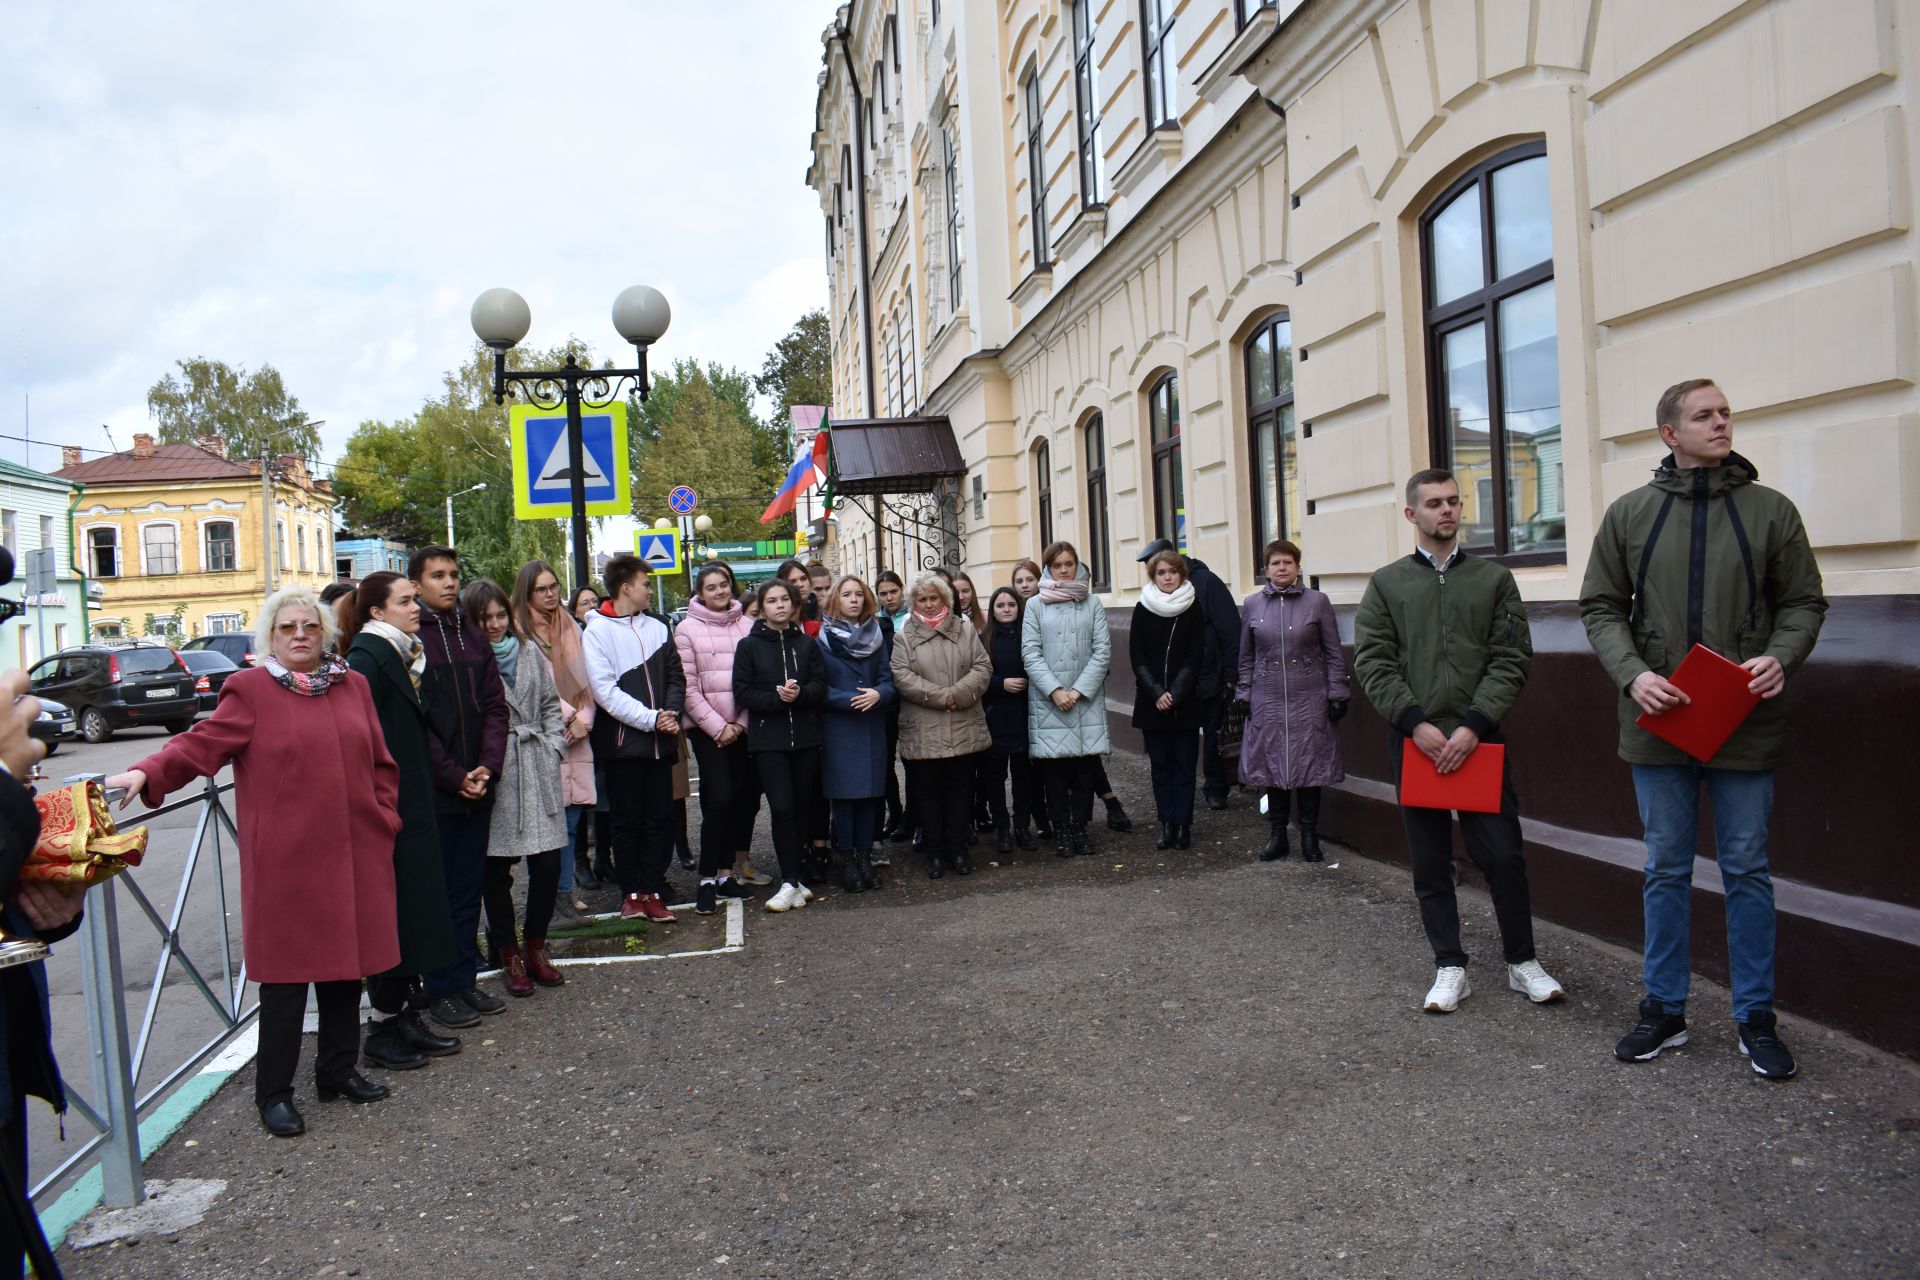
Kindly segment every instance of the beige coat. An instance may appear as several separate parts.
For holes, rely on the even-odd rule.
[[[938,630],[930,629],[917,617],[911,617],[894,640],[891,671],[901,705],[898,752],[903,760],[956,758],[985,751],[992,743],[980,702],[991,678],[991,662],[976,633],[958,614],[951,612]],[[945,698],[952,693],[958,708],[948,711]]]

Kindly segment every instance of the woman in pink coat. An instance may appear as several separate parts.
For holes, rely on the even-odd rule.
[[[399,829],[398,778],[366,681],[334,653],[334,617],[306,587],[292,586],[270,595],[262,609],[255,650],[268,655],[263,665],[238,671],[224,686],[213,716],[108,783],[157,807],[167,795],[233,764],[238,821],[242,920],[247,976],[261,983],[256,1100],[264,1124],[275,1137],[303,1133],[304,1121],[292,1100],[309,982],[316,989],[320,1021],[316,1090],[322,1100],[378,1101],[389,1090],[358,1075],[360,980],[399,963],[393,849]]]
[[[758,779],[746,742],[747,713],[735,703],[732,686],[735,651],[753,625],[734,596],[734,578],[728,566],[715,562],[704,565],[695,573],[694,594],[684,622],[675,630],[674,640],[686,682],[685,714],[692,730],[689,735],[699,767],[702,823],[696,912],[711,915],[720,897],[749,898],[752,889],[731,871],[736,853],[744,860],[757,814]]]
[[[579,914],[591,909],[576,893],[574,877],[579,823],[590,821],[596,802],[593,755],[588,738],[597,711],[587,680],[579,626],[564,608],[559,577],[547,562],[536,559],[525,564],[517,575],[511,598],[512,613],[521,634],[535,643],[548,660],[561,701],[567,749],[561,764],[562,787],[570,845],[561,860],[556,922],[561,926],[583,923]]]

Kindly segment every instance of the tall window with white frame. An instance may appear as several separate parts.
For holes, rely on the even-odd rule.
[[[1097,25],[1092,9],[1097,0],[1077,0],[1072,6],[1076,104],[1076,132],[1082,209],[1105,205],[1105,178],[1101,136],[1102,116],[1098,85],[1098,67],[1095,52]]]
[[[1563,563],[1566,555],[1566,521],[1548,167],[1544,144],[1532,142],[1480,163],[1445,190],[1421,219],[1432,454],[1435,464],[1455,472],[1463,494],[1463,544],[1524,563]]]
[[[902,414],[912,414],[918,406],[917,385],[917,361],[912,297],[909,292],[903,298],[898,310],[894,326],[897,337],[898,378],[901,389]]]
[[[1145,75],[1144,79],[1147,107],[1147,123],[1149,130],[1173,122],[1176,103],[1173,74],[1176,68],[1173,39],[1177,0],[1141,0]]]
[[[1026,78],[1024,90],[1027,125],[1027,141],[1030,215],[1032,223],[1033,266],[1036,271],[1051,263],[1047,209],[1047,194],[1042,103],[1039,72],[1037,65]]]
[[[237,545],[235,524],[230,521],[214,521],[205,526],[205,552],[204,563],[206,572],[231,572],[237,568]]]
[[[178,531],[174,525],[166,523],[156,523],[144,526],[141,531],[145,562],[143,571],[150,575],[170,575],[179,573],[178,552]]]
[[[1086,423],[1082,430],[1086,471],[1085,557],[1094,592],[1111,591],[1110,523],[1103,415],[1096,413]]]
[[[112,578],[120,576],[119,535],[117,529],[110,527],[98,527],[88,531],[88,544],[92,567],[92,576],[99,578]]]
[[[1188,544],[1184,486],[1181,463],[1181,421],[1177,376],[1169,371],[1154,383],[1148,393],[1156,536],[1169,539],[1177,550],[1184,551]]]
[[[949,312],[956,315],[961,308],[962,266],[960,244],[957,157],[953,130],[958,122],[950,118],[941,131],[943,188],[945,201],[947,262],[949,294]]]
[[[1290,315],[1282,310],[1264,321],[1247,340],[1244,348],[1251,452],[1255,474],[1252,492],[1255,564],[1262,564],[1261,549],[1276,539],[1297,537],[1301,529],[1302,517],[1298,467]]]
[[[1044,438],[1036,444],[1033,453],[1034,476],[1038,533],[1038,544],[1042,549],[1054,542],[1054,530],[1050,446]]]
[[[898,365],[894,333],[891,323],[883,326],[881,342],[881,361],[884,378],[884,408],[886,416],[893,417],[900,416],[900,386],[898,376]]]

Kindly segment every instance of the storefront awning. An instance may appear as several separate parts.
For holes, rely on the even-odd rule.
[[[833,482],[837,492],[844,495],[873,496],[931,492],[939,481],[964,476],[966,467],[949,421],[945,416],[833,421],[830,430]]]

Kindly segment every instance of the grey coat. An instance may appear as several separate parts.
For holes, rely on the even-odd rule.
[[[1269,585],[1248,597],[1244,605],[1235,696],[1249,703],[1238,768],[1243,785],[1287,789],[1331,785],[1345,778],[1337,724],[1329,718],[1329,702],[1350,700],[1349,677],[1334,613],[1326,594],[1297,584],[1283,591]]]
[[[561,769],[566,747],[562,706],[547,660],[536,645],[521,644],[513,682],[502,681],[511,718],[502,775],[495,788],[488,847],[488,856],[514,858],[532,856],[564,847],[568,843]]]
[[[1094,598],[1072,603],[1047,604],[1037,594],[1027,604],[1022,634],[1022,655],[1028,678],[1030,756],[1037,759],[1056,759],[1108,754],[1110,747],[1104,686],[1111,659],[1111,640],[1104,607]],[[1083,695],[1071,711],[1063,712],[1050,700],[1054,691],[1067,687]],[[1087,571],[1083,565],[1078,573],[1084,581]]]

